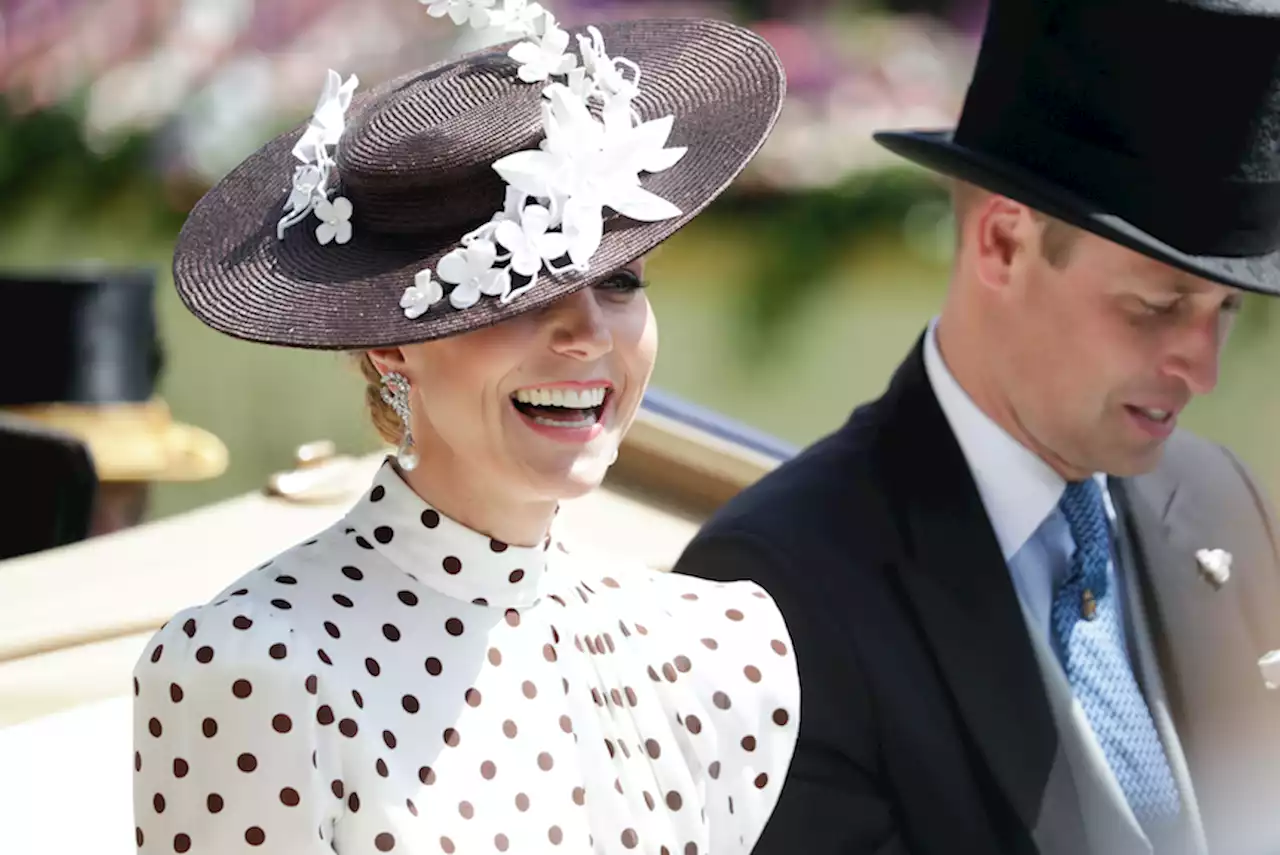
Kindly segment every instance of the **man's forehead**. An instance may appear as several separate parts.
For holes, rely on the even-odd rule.
[[[1122,246],[1102,237],[1088,233],[1088,239],[1105,242],[1117,248],[1123,268],[1135,275],[1175,293],[1189,295],[1195,295],[1219,293],[1238,293],[1240,289],[1213,281],[1185,271],[1170,264]]]

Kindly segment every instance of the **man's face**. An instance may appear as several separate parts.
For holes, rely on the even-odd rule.
[[[1035,450],[1061,473],[1082,476],[1096,471],[1129,477],[1153,470],[1181,412],[1194,396],[1212,391],[1218,379],[1220,355],[1243,297],[1240,291],[1190,275],[1089,233],[1079,232],[1066,257],[1052,264],[1036,246],[1010,267],[1008,285],[996,303],[1006,340],[993,364],[1012,414]]]

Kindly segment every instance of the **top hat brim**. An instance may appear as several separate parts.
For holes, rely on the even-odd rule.
[[[956,143],[950,130],[886,131],[874,134],[875,141],[895,154],[942,175],[972,184],[997,194],[1013,199],[1047,215],[1073,225],[1188,273],[1222,284],[1272,296],[1280,295],[1280,251],[1258,256],[1205,256],[1184,252],[1091,201],[1021,166]]]
[[[454,309],[446,298],[417,319],[407,319],[399,302],[419,271],[435,266],[477,222],[454,231],[388,235],[362,226],[359,205],[352,218],[353,236],[347,244],[320,246],[315,235],[316,219],[308,218],[277,238],[276,225],[283,212],[297,160],[290,153],[305,125],[274,139],[235,169],[195,204],[175,248],[174,277],[179,296],[195,315],[212,328],[240,339],[300,348],[362,350],[428,341],[485,327],[550,304],[575,291],[602,282],[673,235],[724,191],[761,147],[778,119],[785,91],[785,77],[779,57],[759,35],[727,22],[697,18],[617,22],[599,27],[610,55],[634,60],[643,72],[635,105],[644,120],[674,116],[668,147],[688,147],[682,159],[668,170],[641,176],[642,186],[680,208],[680,216],[656,222],[638,222],[614,215],[606,220],[604,237],[585,274],[541,272],[537,286],[508,303],[487,296],[466,310]],[[508,87],[529,87],[536,94],[545,84],[521,83],[503,45],[390,81],[353,99],[348,116],[411,92],[462,62],[489,69],[483,84],[497,92]],[[450,158],[454,153],[424,151],[421,157]],[[422,115],[435,109],[429,104],[417,108]],[[475,135],[498,132],[478,126]]]
[[[56,404],[17,407],[4,410],[9,416],[51,429],[80,440],[88,449],[98,479],[103,482],[196,482],[217,478],[225,472],[229,463],[228,449],[221,439],[205,429],[170,419],[168,407],[161,401],[92,406]]]

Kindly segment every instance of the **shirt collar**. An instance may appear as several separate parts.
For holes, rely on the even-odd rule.
[[[1006,561],[1012,558],[1054,510],[1066,486],[1064,479],[1039,457],[1016,440],[981,410],[961,387],[945,364],[937,344],[937,322],[936,318],[929,326],[924,347],[924,358],[926,373],[941,408],[966,459]]]
[[[389,459],[380,468],[371,487],[344,519],[344,530],[360,547],[379,553],[412,578],[454,599],[497,608],[516,608],[536,603],[547,566],[548,549],[553,539],[550,533],[539,547],[518,547],[502,543],[450,519],[423,501],[403,480]]]

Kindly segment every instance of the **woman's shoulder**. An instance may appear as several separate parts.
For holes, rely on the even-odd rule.
[[[708,788],[717,794],[708,801],[708,822],[717,828],[734,830],[722,839],[742,840],[749,850],[776,802],[797,741],[801,698],[797,668],[788,630],[779,608],[763,588],[752,581],[717,582],[649,568],[635,561],[574,550],[576,589],[563,599],[585,611],[598,629],[583,642],[588,653],[631,662],[642,672],[629,676],[647,688],[676,724],[676,743],[689,766],[705,771]]]
[[[727,621],[731,624],[753,624],[753,633],[768,628],[780,630],[779,646],[790,650],[789,638],[780,610],[767,590],[752,580],[725,582],[704,579],[651,567],[629,556],[609,554],[594,549],[575,546],[564,550],[569,555],[574,572],[593,592],[605,595],[613,607],[629,611],[654,610],[679,619]]]
[[[569,553],[577,559],[575,570],[583,590],[576,593],[624,636],[620,641],[636,648],[666,682],[675,682],[674,675],[684,675],[680,683],[706,690],[717,705],[733,697],[729,687],[736,686],[740,699],[752,698],[758,712],[783,720],[793,718],[799,697],[798,676],[790,635],[779,607],[763,588],[753,581],[717,582],[651,568],[631,559],[575,550]]]
[[[188,606],[171,617],[148,641],[134,673],[196,669],[218,674],[229,668],[242,669],[264,659],[282,666],[308,633],[309,623],[299,615],[306,607],[296,594],[299,577],[317,567],[332,564],[336,545],[332,529],[286,550],[236,579],[206,603]]]

